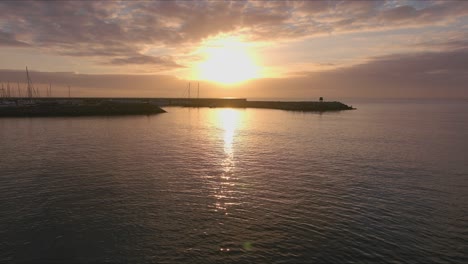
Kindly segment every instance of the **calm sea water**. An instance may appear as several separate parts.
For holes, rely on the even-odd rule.
[[[468,101],[401,101],[359,102],[351,102],[358,110],[323,114],[254,109],[167,108],[168,113],[151,116],[64,118],[2,118],[0,122],[0,262],[115,263],[360,263],[468,263]]]

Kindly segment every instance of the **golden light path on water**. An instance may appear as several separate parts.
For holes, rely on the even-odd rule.
[[[239,205],[243,203],[242,194],[244,190],[243,184],[239,183],[239,180],[235,173],[236,165],[235,161],[236,145],[241,144],[241,138],[239,132],[245,124],[246,120],[246,113],[244,110],[224,108],[216,110],[211,118],[211,120],[218,129],[214,130],[221,134],[214,135],[218,143],[223,145],[223,155],[220,156],[219,163],[220,166],[219,173],[212,181],[212,186],[213,191],[212,196],[215,198],[214,203],[214,211],[227,216],[230,214],[229,209]],[[251,241],[239,241],[241,247],[247,251],[252,250],[253,247]],[[232,245],[219,245],[219,251],[228,252],[232,250]],[[219,224],[224,225],[223,220]]]
[[[239,124],[240,118],[240,113],[237,111],[233,109],[223,109],[219,112],[219,116],[218,116],[224,130],[224,152],[232,162],[233,150],[233,143],[236,129]]]
[[[229,109],[222,109],[218,110],[215,118],[217,123],[221,129],[223,141],[224,155],[220,163],[222,172],[220,176],[215,196],[216,198],[216,202],[215,207],[217,211],[223,211],[227,215],[228,206],[232,204],[233,194],[237,191],[234,189],[236,179],[233,171],[235,167],[234,155],[235,153],[234,145],[236,138],[236,132],[242,122],[242,117],[243,113],[239,110]]]

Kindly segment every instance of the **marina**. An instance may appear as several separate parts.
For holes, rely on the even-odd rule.
[[[18,83],[16,95],[12,90],[8,81],[6,87],[2,84],[0,91],[0,117],[24,117],[47,116],[78,116],[101,115],[123,115],[154,114],[166,112],[159,107],[172,106],[186,107],[233,108],[254,108],[275,109],[292,111],[315,112],[350,110],[355,109],[352,107],[337,101],[324,101],[322,96],[318,101],[250,101],[245,98],[200,98],[200,86],[198,82],[197,87],[197,94],[196,98],[191,97],[191,86],[189,81],[188,85],[186,98],[128,98],[116,97],[112,98],[98,97],[71,97],[71,87],[67,85],[68,91],[68,97],[52,97],[52,86],[50,82],[46,90],[45,96],[41,96],[40,89],[34,86],[27,67],[26,68],[26,89],[23,94],[19,83]],[[26,93],[26,97],[21,95]]]

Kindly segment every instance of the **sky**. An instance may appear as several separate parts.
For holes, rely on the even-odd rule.
[[[67,96],[70,85],[73,96],[98,97],[187,97],[190,83],[190,97],[232,97],[299,100],[316,99],[321,96],[332,99],[351,98],[468,98],[468,1],[409,1],[405,0],[369,1],[76,1],[0,1],[0,80],[5,90],[8,85],[14,91],[25,86],[27,66],[36,88],[45,92],[52,85],[53,96]]]

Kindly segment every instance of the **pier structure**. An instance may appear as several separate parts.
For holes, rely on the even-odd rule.
[[[48,103],[82,105],[96,105],[108,102],[127,104],[136,103],[146,103],[162,107],[170,106],[189,107],[207,107],[214,108],[219,107],[242,108],[256,108],[275,109],[295,111],[331,111],[350,110],[354,108],[340,102],[312,101],[250,101],[245,98],[128,98],[74,97],[35,97],[34,99],[36,104]],[[14,102],[18,105],[31,97],[27,97],[12,97],[8,99]]]

